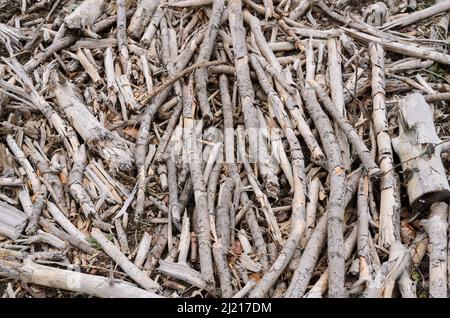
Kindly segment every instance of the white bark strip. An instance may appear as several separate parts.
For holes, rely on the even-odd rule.
[[[78,60],[88,74],[92,79],[95,82],[101,82],[102,80],[98,72],[96,67],[92,64],[84,53],[80,47],[77,51],[77,55],[76,56]]]
[[[160,265],[157,270],[160,272],[172,277],[186,282],[192,285],[201,289],[207,289],[208,286],[206,281],[203,278],[201,273],[194,270],[189,267],[185,264],[178,264],[163,260],[160,260],[159,263]]]
[[[162,4],[161,2],[155,11],[145,31],[140,40],[141,43],[146,46],[149,46],[155,34],[160,22],[164,15],[166,11],[166,8],[162,5],[165,1],[164,0]]]
[[[47,202],[47,205],[48,211],[53,218],[66,232],[80,240],[86,242],[86,235],[84,234],[74,226],[66,216],[60,211],[56,205],[51,202]]]
[[[144,232],[144,233],[138,246],[137,252],[134,261],[134,265],[135,265],[140,269],[141,269],[147,257],[150,250],[152,237],[150,236],[148,232]]]

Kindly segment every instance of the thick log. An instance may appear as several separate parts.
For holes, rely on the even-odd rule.
[[[65,17],[64,21],[68,28],[73,29],[81,29],[90,28],[95,22],[102,12],[102,7],[104,0],[84,0],[73,12]]]
[[[18,238],[24,229],[27,223],[27,215],[23,212],[8,204],[0,201],[0,235],[5,236],[9,238],[14,240]]]
[[[441,139],[437,136],[430,107],[421,94],[416,93],[407,96],[399,102],[399,121],[400,131],[399,136],[392,140],[394,149],[401,159],[404,177],[407,185],[407,190],[410,204],[414,208],[422,211],[427,209],[433,202],[444,201],[450,197],[450,189],[445,170],[440,157],[440,148],[432,146],[441,143]]]
[[[129,25],[127,32],[134,38],[139,39],[144,31],[146,26],[149,22],[158,5],[159,0],[141,0],[137,6],[136,10],[131,19]]]

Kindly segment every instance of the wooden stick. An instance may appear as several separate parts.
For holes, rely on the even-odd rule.
[[[216,38],[221,19],[224,9],[224,0],[215,0],[213,3],[211,15],[208,24],[198,55],[197,63],[209,61]],[[202,113],[202,117],[209,120],[213,117],[210,108],[206,89],[208,80],[206,68],[200,68],[195,71],[195,81],[200,109]]]
[[[309,83],[315,90],[317,95],[333,119],[338,125],[342,131],[347,137],[357,153],[365,169],[370,177],[377,177],[381,172],[378,166],[372,158],[369,150],[352,125],[349,124],[342,115],[338,112],[336,108],[337,108],[321,86],[316,81],[310,81]]]
[[[395,242],[394,229],[394,207],[393,202],[395,202],[394,191],[393,158],[391,144],[391,139],[388,133],[388,126],[385,102],[384,81],[385,77],[384,70],[384,51],[382,46],[377,43],[371,43],[369,47],[370,58],[372,66],[372,91],[373,109],[372,118],[374,127],[374,131],[377,137],[378,155],[378,161],[380,168],[383,173],[380,180],[381,184],[380,221],[380,244],[385,247],[389,247]]]
[[[199,240],[199,251],[201,271],[207,283],[210,287],[215,285],[213,266],[212,260],[210,228],[207,208],[206,185],[202,175],[202,169],[201,150],[198,143],[194,125],[192,89],[185,85],[183,88],[183,108],[184,144],[187,154],[187,161],[191,174],[196,206],[198,234]]]
[[[159,0],[141,0],[137,6],[135,11],[131,19],[127,30],[130,35],[134,38],[139,39],[144,31],[145,26],[149,23],[159,3]]]
[[[425,227],[429,237],[429,246],[431,254],[430,257],[430,286],[429,293],[431,298],[447,298],[447,235],[448,225],[447,221],[448,215],[448,205],[443,202],[436,202],[430,207],[431,213],[429,220],[424,220],[420,223]]]
[[[329,161],[330,185],[330,195],[328,205],[328,263],[330,272],[329,281],[329,297],[343,297],[345,293],[344,284],[344,258],[341,252],[344,248],[343,229],[343,220],[344,208],[341,201],[345,183],[345,173],[340,153],[340,148],[336,141],[335,136],[330,121],[320,107],[312,88],[307,83],[307,88],[301,89],[301,94],[307,109],[317,128],[323,144],[325,153]],[[314,73],[312,44],[310,42],[307,51],[307,66],[306,79],[311,78]]]
[[[68,15],[64,18],[64,22],[68,28],[73,29],[81,29],[90,28],[101,14],[102,10],[103,0],[84,0],[72,13]]]
[[[391,29],[395,27],[404,27],[424,19],[426,19],[442,12],[449,11],[450,9],[450,3],[446,2],[442,2],[423,9],[394,20],[390,22],[386,23],[382,26],[382,29],[385,30]]]
[[[11,271],[18,272],[20,278],[27,282],[52,288],[56,288],[94,296],[102,298],[160,298],[160,296],[150,291],[138,288],[133,285],[126,282],[119,281],[115,281],[112,285],[109,278],[60,269],[34,263],[31,259],[25,259],[23,264],[7,265]]]
[[[102,232],[96,228],[92,228],[91,233],[92,237],[101,245],[106,254],[112,258],[124,271],[128,275],[141,286],[145,289],[151,291],[159,288],[159,285],[154,281],[148,277],[145,273],[140,270],[132,263],[128,259],[114,244],[110,242]]]
[[[371,35],[366,34],[362,32],[358,32],[348,28],[342,27],[349,35],[357,39],[366,43],[374,42],[382,46],[385,50],[396,53],[407,55],[412,57],[416,57],[424,59],[428,59],[443,64],[450,65],[450,55],[438,52],[430,48],[424,47],[414,46],[407,44],[381,38]]]

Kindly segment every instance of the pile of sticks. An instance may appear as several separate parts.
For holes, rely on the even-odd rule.
[[[448,30],[450,2],[444,0],[427,7],[417,7],[416,1],[363,2],[344,13],[343,9],[353,1],[291,0],[141,0],[23,1],[20,6],[11,6],[8,18],[0,15],[0,106],[0,291],[7,297],[69,296],[75,293],[100,297],[374,297],[447,297],[450,278],[448,228],[450,189],[448,179],[450,77],[444,72],[450,63]]]

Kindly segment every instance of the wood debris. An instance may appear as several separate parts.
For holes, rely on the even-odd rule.
[[[4,298],[27,297],[70,297],[77,295],[100,297],[250,297],[319,298],[324,297],[447,298],[450,284],[449,205],[450,150],[449,1],[254,0],[116,0],[30,0],[9,8],[0,0],[0,294]]]

